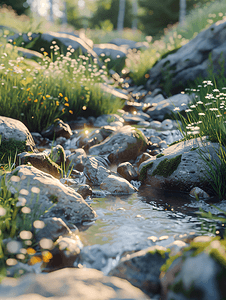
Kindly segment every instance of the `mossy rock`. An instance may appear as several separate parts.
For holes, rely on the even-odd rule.
[[[181,161],[182,154],[170,159],[166,158],[160,162],[156,169],[153,171],[152,176],[159,175],[165,177],[165,178],[168,177],[176,170],[179,165]]]
[[[139,179],[140,181],[144,181],[146,179],[147,175],[147,170],[151,168],[153,164],[153,162],[150,162],[150,163],[142,167],[141,171],[140,172]]]
[[[0,140],[0,163],[3,164],[7,164],[9,161],[13,162],[17,154],[18,154],[25,151],[26,149],[26,141],[19,141],[12,139],[8,139],[10,140]]]

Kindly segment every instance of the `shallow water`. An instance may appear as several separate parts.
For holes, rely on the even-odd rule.
[[[208,209],[208,204],[201,202],[197,206],[197,201],[186,194],[182,193],[168,192],[161,190],[155,190],[147,186],[139,188],[139,192],[129,195],[116,195],[118,196],[108,195],[103,198],[93,198],[90,205],[96,212],[98,216],[95,221],[83,223],[83,225],[80,229],[80,237],[84,245],[85,253],[90,252],[93,257],[97,256],[101,259],[109,260],[108,262],[96,264],[96,267],[107,273],[118,261],[125,251],[129,251],[140,250],[154,245],[153,236],[158,238],[156,244],[166,246],[174,241],[174,235],[187,234],[191,232],[199,234],[205,234],[212,235],[210,231],[211,221],[200,219],[196,213],[199,209],[200,205],[204,208]],[[81,263],[87,265],[88,254]],[[93,262],[95,265],[95,258]]]

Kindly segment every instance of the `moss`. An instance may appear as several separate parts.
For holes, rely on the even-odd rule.
[[[159,175],[165,177],[165,178],[171,175],[177,168],[181,161],[181,159],[182,155],[179,155],[175,157],[170,159],[166,158],[160,162],[156,169],[153,171],[152,176]]]
[[[163,250],[157,249],[153,249],[155,250],[148,251],[148,253],[153,255],[153,254],[157,253],[158,254],[163,258],[167,257],[165,256],[167,255],[165,254],[170,252],[170,249]]]
[[[152,167],[153,163],[154,162],[150,162],[150,163],[142,167],[141,171],[140,172],[139,178],[137,178],[141,181],[144,181],[146,178],[147,174],[147,170]]]
[[[165,155],[162,153],[161,153],[157,155],[156,154],[156,158],[159,158]]]
[[[160,270],[163,272],[166,272],[169,268],[173,262],[175,260],[182,255],[179,253],[173,256],[170,256],[165,263],[165,264],[162,265]]]
[[[17,141],[13,139],[8,139],[10,140],[0,140],[0,162],[4,164],[8,163],[9,159],[14,160],[15,156],[20,153],[26,151],[26,141]]]

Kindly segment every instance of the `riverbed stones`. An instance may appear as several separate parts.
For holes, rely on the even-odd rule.
[[[146,167],[147,177],[145,183],[158,188],[173,190],[178,190],[186,192],[190,192],[191,188],[198,187],[204,189],[205,191],[210,190],[211,179],[208,175],[207,170],[210,170],[200,155],[200,150],[209,162],[214,161],[221,163],[217,154],[219,150],[219,143],[212,143],[204,139],[199,138],[177,143],[169,147],[156,157],[151,158],[140,165],[139,170],[140,174],[144,172]]]
[[[88,196],[92,196],[92,189],[89,185],[85,184],[81,184],[77,190],[77,194],[78,192],[85,200]]]
[[[109,192],[112,194],[131,194],[133,193],[138,190],[131,184],[130,184],[128,180],[119,177],[114,175],[108,175],[103,181],[100,185],[100,188]]]
[[[79,148],[77,149],[76,149],[66,158],[67,162],[67,166],[72,167],[81,172],[83,172],[84,168],[84,164],[86,159],[86,153],[83,148]]]
[[[114,276],[128,280],[132,284],[140,289],[151,297],[160,293],[160,278],[159,280],[160,270],[161,266],[165,263],[168,257],[167,249],[164,247],[156,245],[140,251],[133,253],[135,254],[128,255],[122,258],[117,266],[109,272],[109,275]]]
[[[31,134],[28,129],[21,121],[14,119],[2,116],[0,116],[0,130],[1,140],[3,141],[16,140],[14,141],[24,142],[28,148],[32,150],[35,145],[35,143]]]
[[[45,217],[61,217],[65,222],[69,221],[74,224],[79,223],[84,220],[92,220],[96,215],[93,210],[75,190],[62,184],[60,181],[49,174],[43,172],[32,166],[20,165],[12,173],[7,174],[6,180],[10,180],[7,184],[13,193],[19,191],[20,196],[19,198],[21,205],[25,205],[41,214],[47,209],[48,211],[45,215]],[[16,178],[12,176],[14,174]]]
[[[131,285],[128,281],[117,278],[116,277],[104,276],[102,272],[94,269],[82,268],[84,269],[67,268],[63,269],[46,274],[31,274],[22,276],[20,279],[7,278],[3,280],[0,286],[0,292],[2,300],[16,299],[21,300],[39,300],[51,297],[53,299],[60,299],[69,300],[73,299],[82,300],[84,299],[89,300],[106,300],[117,299],[146,300],[147,296],[137,288]]]
[[[56,119],[54,122],[54,124],[50,125],[47,129],[42,131],[41,134],[44,137],[48,138],[52,140],[57,138],[60,137],[64,137],[67,139],[68,139],[72,136],[72,132],[70,126],[66,123],[59,119]]]
[[[124,178],[129,181],[134,180],[136,180],[138,176],[138,174],[136,170],[131,163],[127,162],[125,162],[120,164],[119,164],[117,168],[117,172]]]
[[[127,162],[125,161],[135,160],[137,156],[146,150],[148,145],[148,140],[141,131],[132,127],[128,125],[118,129],[111,135],[98,145],[94,146],[89,149],[89,155],[107,155],[110,162],[113,163]]]

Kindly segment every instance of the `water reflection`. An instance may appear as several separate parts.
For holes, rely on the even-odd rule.
[[[96,221],[90,226],[84,226],[80,230],[81,239],[85,246],[97,244],[102,245],[109,244],[109,246],[120,249],[132,249],[135,245],[142,244],[147,246],[151,245],[147,237],[154,236],[160,237],[166,235],[173,237],[176,234],[183,234],[191,232],[201,232],[201,222],[195,214],[196,208],[190,208],[183,205],[191,201],[191,197],[180,193],[172,193],[164,191],[155,190],[145,187],[138,192],[131,195],[114,196],[109,195],[104,198],[94,198],[91,206],[96,211],[98,216]]]

